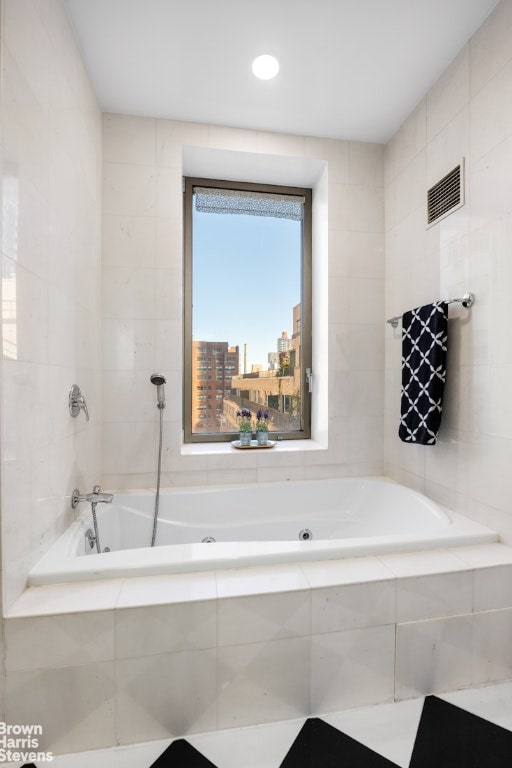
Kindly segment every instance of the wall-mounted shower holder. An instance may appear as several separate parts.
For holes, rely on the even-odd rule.
[[[87,421],[89,421],[89,415],[87,405],[84,397],[78,385],[74,384],[70,389],[68,399],[69,410],[72,417],[76,418],[81,410],[84,411]]]

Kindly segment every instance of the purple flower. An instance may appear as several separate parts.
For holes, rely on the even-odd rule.
[[[257,422],[256,423],[256,431],[259,433],[264,432],[268,432],[269,428],[268,424],[269,416],[269,412],[267,411],[263,412],[260,408],[256,415]]]
[[[237,411],[237,416],[239,424],[239,428],[240,432],[252,432],[252,416],[251,411],[245,408],[240,409],[242,410]]]

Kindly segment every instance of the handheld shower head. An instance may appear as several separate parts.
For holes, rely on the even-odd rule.
[[[164,384],[166,383],[166,379],[164,375],[159,373],[155,373],[150,376],[150,381],[157,386],[157,407],[161,409],[165,407],[165,395]]]

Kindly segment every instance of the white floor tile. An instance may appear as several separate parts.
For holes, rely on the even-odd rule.
[[[220,768],[273,768],[279,767],[304,723],[304,719],[297,719],[277,723],[239,728],[187,737],[188,741],[206,757]]]
[[[321,719],[340,730],[361,743],[384,756],[402,768],[408,768],[412,752],[423,705],[423,698],[401,702],[377,705],[321,715]]]
[[[439,697],[476,715],[507,729],[512,731],[512,682],[506,682],[440,694]]]

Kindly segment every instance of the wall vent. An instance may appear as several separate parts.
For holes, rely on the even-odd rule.
[[[464,205],[464,158],[460,163],[427,191],[427,228]]]

